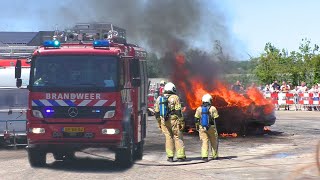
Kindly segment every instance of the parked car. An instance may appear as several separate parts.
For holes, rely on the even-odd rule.
[[[28,83],[30,68],[22,68],[22,78],[24,83],[21,88],[17,88],[15,82],[16,84],[15,78],[14,80],[15,74],[14,76],[15,71],[14,67],[8,67],[6,68],[0,68],[0,145],[12,146],[21,145],[25,145],[27,140],[26,137],[26,116],[28,97],[28,91],[26,87]]]

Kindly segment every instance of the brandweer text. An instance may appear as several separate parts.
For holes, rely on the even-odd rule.
[[[88,100],[101,99],[100,94],[98,93],[46,93],[46,99],[83,99]]]

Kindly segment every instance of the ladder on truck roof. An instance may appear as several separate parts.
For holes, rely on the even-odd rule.
[[[0,46],[0,58],[13,59],[22,58],[26,58],[30,57],[33,53],[38,47],[39,46],[11,46],[7,45],[9,46]]]

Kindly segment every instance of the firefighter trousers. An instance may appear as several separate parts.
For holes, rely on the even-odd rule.
[[[166,142],[165,141],[165,146],[167,157],[174,157],[174,153],[176,150],[176,157],[179,158],[186,158],[185,152],[185,148],[183,140],[183,134],[180,130],[180,122],[178,118],[170,119],[166,121],[162,118],[161,119],[161,128],[162,132],[165,136]]]
[[[207,130],[200,125],[199,128],[199,135],[201,142],[202,140],[201,156],[204,158],[208,157],[209,151],[209,142],[210,140],[210,145],[212,152],[212,156],[213,158],[217,158],[218,156],[218,134],[214,125],[211,125],[209,129]]]

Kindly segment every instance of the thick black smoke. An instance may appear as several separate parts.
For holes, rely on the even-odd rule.
[[[28,27],[33,26],[32,29],[47,30],[52,30],[56,25],[61,29],[71,26],[79,22],[110,22],[127,30],[128,39],[133,43],[139,44],[162,56],[166,52],[182,48],[199,47],[207,51],[213,49],[214,40],[220,40],[223,47],[227,48],[229,53],[232,54],[234,48],[230,48],[232,40],[228,26],[228,15],[224,14],[221,10],[223,6],[220,1],[202,0],[89,0],[74,0],[54,1],[50,2],[38,0],[31,0],[26,3],[20,0],[10,0],[2,2],[3,7],[6,7],[2,13],[2,21],[5,19],[8,23],[7,27],[12,27],[18,30],[17,24]],[[6,27],[0,27],[5,29]]]
[[[171,77],[175,71],[171,66],[175,66],[175,53],[183,51],[186,52],[190,70],[192,75],[201,76],[205,82],[209,82],[209,79],[217,77],[223,69],[220,62],[226,55],[233,56],[235,49],[238,48],[236,44],[232,44],[233,40],[228,27],[228,15],[223,12],[223,5],[221,1],[209,0],[89,0],[74,0],[54,1],[50,2],[38,0],[31,0],[27,3],[17,0],[4,1],[3,6],[7,7],[2,14],[2,19],[12,19],[12,24],[32,25],[41,29],[53,30],[56,25],[61,29],[72,26],[76,23],[81,22],[109,22],[126,29],[129,42],[134,43],[146,48],[152,52],[156,52],[160,57],[164,57],[164,65],[162,69]],[[213,55],[213,50],[220,52],[222,48],[224,56],[219,56]],[[221,46],[221,49],[215,49],[216,42],[220,42],[218,47]],[[198,48],[199,50],[190,51],[190,48]]]
[[[166,71],[169,76],[176,71],[171,67],[175,65],[175,53],[183,51],[187,52],[187,58],[190,65],[188,67],[193,75],[201,76],[205,82],[221,73],[221,64],[216,62],[222,59],[217,56],[213,56],[214,45],[218,41],[223,50],[224,55],[233,55],[237,45],[231,46],[233,40],[228,27],[228,15],[222,11],[223,6],[220,1],[210,0],[89,0],[70,0],[49,2],[37,0],[31,0],[26,3],[22,3],[18,0],[10,0],[2,4],[7,7],[2,14],[2,19],[17,19],[11,24],[25,24],[49,30],[53,30],[56,25],[61,29],[72,26],[76,23],[81,22],[109,22],[126,29],[128,40],[132,43],[145,47],[152,52],[156,52],[160,57],[164,57],[164,64],[163,71]],[[199,48],[190,52],[189,48]]]

